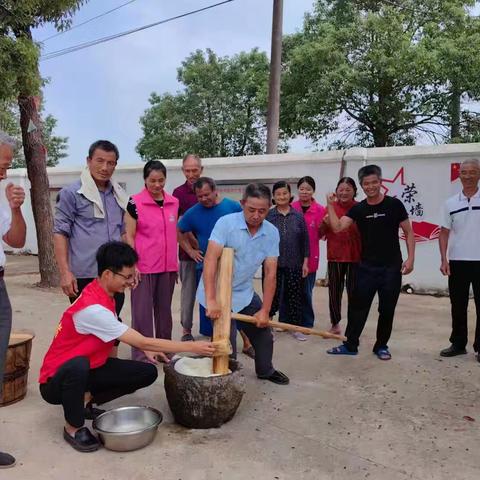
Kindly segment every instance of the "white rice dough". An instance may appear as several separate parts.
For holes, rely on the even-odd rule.
[[[207,357],[198,358],[188,357],[182,357],[175,363],[174,367],[177,372],[187,376],[206,377],[210,377],[217,376],[220,374],[213,374],[213,358]]]

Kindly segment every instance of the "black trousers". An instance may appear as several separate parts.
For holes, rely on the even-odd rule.
[[[356,275],[357,263],[345,262],[332,262],[328,261],[328,280],[329,302],[329,308],[331,324],[336,325],[341,321],[341,309],[343,292],[346,285],[349,310],[356,280]]]
[[[348,314],[348,322],[345,334],[347,341],[343,343],[351,351],[358,351],[359,339],[366,323],[373,299],[378,292],[379,302],[378,311],[379,315],[377,324],[376,341],[372,351],[376,352],[381,348],[386,348],[391,335],[394,315],[401,287],[401,275],[400,266],[378,266],[366,263],[360,263],[357,272],[357,279]]]
[[[475,339],[473,345],[475,352],[479,352],[480,348],[480,261],[453,261],[449,261],[451,273],[448,280],[450,298],[451,304],[452,330],[450,341],[455,348],[462,349],[466,347],[468,340],[468,333],[467,316],[470,288],[472,285],[476,310],[476,322]]]
[[[105,403],[150,385],[155,381],[158,375],[157,368],[152,364],[137,361],[114,358],[108,358],[106,363],[102,366],[91,370],[88,357],[78,356],[64,363],[53,376],[45,383],[40,385],[40,392],[43,399],[50,404],[63,406],[65,420],[74,427],[79,428],[83,426],[85,421],[84,408],[84,394],[89,391],[92,395],[92,402],[98,404]]]
[[[302,325],[302,310],[303,290],[304,288],[301,268],[287,268],[279,267],[277,270],[277,279],[275,295],[272,304],[270,315],[272,318],[280,309],[280,321],[297,325]]]
[[[256,325],[240,321],[232,320],[230,340],[232,345],[233,352],[232,357],[236,359],[236,343],[237,329],[243,331],[250,341],[255,351],[255,369],[258,377],[268,377],[275,371],[272,363],[273,351],[273,335],[270,327],[262,328],[255,327]],[[255,293],[250,304],[240,311],[239,313],[247,315],[253,315],[262,308],[262,301],[259,296]]]

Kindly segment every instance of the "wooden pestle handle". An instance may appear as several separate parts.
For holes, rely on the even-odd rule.
[[[340,340],[341,341],[345,341],[346,337],[336,334],[331,333],[326,331],[316,330],[286,323],[274,321],[269,321],[269,326],[277,328],[281,328],[285,330],[294,331],[302,333],[309,335],[314,335],[319,336],[323,338]],[[232,311],[231,318],[233,319],[249,323],[255,324],[257,321],[255,317],[238,313],[233,313]]]
[[[212,342],[215,348],[215,351],[213,355],[214,357],[223,356],[229,356],[233,351],[231,344],[229,340],[230,339],[222,339],[224,340],[214,341]]]

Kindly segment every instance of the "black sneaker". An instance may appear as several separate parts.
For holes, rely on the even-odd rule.
[[[83,427],[76,431],[73,437],[64,429],[63,436],[66,441],[75,449],[81,452],[92,452],[98,450],[100,446],[100,444],[96,437],[93,435],[87,427]]]
[[[265,377],[261,376],[257,377],[263,380],[267,380],[279,385],[288,385],[289,383],[289,379],[286,375],[279,371],[275,370],[271,375]]]
[[[465,348],[461,349],[458,349],[452,345],[449,347],[444,349],[440,352],[440,356],[445,357],[452,357],[454,356],[466,354],[467,352]]]
[[[85,419],[90,420],[95,420],[99,415],[104,414],[106,410],[101,409],[94,407],[93,406],[91,402],[89,402],[85,407],[85,412],[84,410],[85,415]]]
[[[3,452],[0,452],[0,469],[4,469],[13,467],[16,463],[16,459],[11,455],[7,453]]]
[[[184,334],[181,338],[182,343],[183,342],[190,341],[196,341],[191,333],[186,333],[188,334]]]

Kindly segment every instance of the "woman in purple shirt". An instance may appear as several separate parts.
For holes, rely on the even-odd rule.
[[[280,236],[280,254],[278,259],[277,278],[277,287],[271,311],[272,316],[279,309],[280,321],[298,325],[302,325],[302,303],[304,283],[304,279],[308,274],[309,238],[305,220],[301,213],[292,208],[290,204],[292,200],[291,189],[288,183],[284,181],[279,181],[273,185],[273,198],[275,205],[268,213],[267,220],[278,228]],[[293,332],[293,336],[300,341],[304,341],[308,338],[300,332]]]

